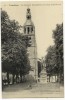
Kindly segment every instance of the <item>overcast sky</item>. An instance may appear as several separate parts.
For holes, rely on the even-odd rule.
[[[56,24],[61,24],[63,20],[63,15],[62,17],[63,13],[62,15],[63,11],[62,13],[63,8],[62,10],[63,7],[62,2],[55,2],[51,1],[53,2],[11,2],[3,4],[2,9],[6,11],[7,11],[8,15],[9,15],[10,19],[14,19],[19,22],[19,24],[23,26],[26,20],[26,11],[28,7],[28,4],[30,9],[31,9],[32,20],[35,26],[35,33],[36,37],[37,47],[38,58],[44,57],[46,55],[46,51],[49,46],[54,44],[52,36],[52,30],[54,30],[56,26]]]

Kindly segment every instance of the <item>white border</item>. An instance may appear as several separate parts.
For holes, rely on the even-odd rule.
[[[63,26],[64,24],[63,28],[64,26],[64,58],[65,56],[65,0],[40,0],[43,1],[63,1]],[[23,99],[27,100],[31,99],[30,100],[34,99],[35,100],[35,99],[38,100],[39,99],[40,100],[44,100],[42,99],[47,100],[48,99],[48,100],[52,99],[53,100],[63,100],[65,97],[65,96],[64,94],[64,98],[21,98],[20,100],[23,100]],[[1,3],[1,2],[8,1],[41,1],[39,0],[0,0],[0,5]],[[0,42],[0,72],[1,70],[1,40]],[[0,100],[1,98],[1,93],[2,95],[1,88],[1,84],[0,87]],[[0,41],[1,39],[1,27],[0,28]],[[1,71],[0,73],[0,85],[1,83]],[[64,67],[65,67],[65,58],[64,60]],[[14,100],[19,100],[19,99],[20,98],[16,99],[11,99]],[[65,86],[65,78],[64,78],[64,84]],[[1,12],[0,14],[0,19],[1,17]],[[64,68],[64,72],[65,72],[65,69],[65,68]],[[64,91],[65,91],[65,87],[64,87]],[[1,22],[0,25],[1,26]],[[64,74],[64,75],[65,76],[65,73]],[[4,98],[3,100],[5,100]],[[7,98],[6,100],[8,100]]]

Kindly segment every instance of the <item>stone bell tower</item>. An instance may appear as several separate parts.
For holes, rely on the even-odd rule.
[[[37,80],[38,75],[38,71],[37,60],[37,49],[35,35],[35,27],[31,19],[31,13],[29,8],[27,9],[26,18],[26,22],[25,22],[23,27],[24,29],[24,36],[28,36],[30,39],[30,45],[27,49],[29,56],[30,63],[31,67],[31,70],[29,74],[31,74],[34,78],[35,79]]]

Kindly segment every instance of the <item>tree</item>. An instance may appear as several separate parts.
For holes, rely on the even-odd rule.
[[[63,68],[64,70],[63,63],[63,23],[61,24],[60,25],[58,24],[57,23],[56,28],[53,32],[53,36],[56,48],[56,56],[58,57],[56,57],[58,69],[58,73],[60,76],[60,82],[62,78],[64,75],[64,73]]]
[[[9,84],[9,73],[13,74],[13,81],[14,83],[14,78],[15,74],[18,78],[19,73],[20,74],[22,78],[22,75],[24,75],[28,73],[30,69],[30,65],[28,57],[27,52],[26,46],[24,44],[22,40],[22,36],[19,31],[19,29],[22,27],[18,24],[19,23],[14,20],[10,20],[8,14],[4,11],[2,11],[1,14],[1,35],[2,39],[1,37],[2,44],[2,48],[1,46],[2,50],[2,70],[3,72],[7,72],[7,76],[8,82]]]
[[[31,46],[31,38],[32,37],[28,36],[23,35],[22,38],[23,41],[26,47],[26,48]]]
[[[50,80],[50,76],[57,74],[58,70],[57,71],[56,60],[56,52],[55,45],[51,46],[47,49],[47,54],[45,58],[46,67],[47,75],[49,76],[49,80]]]
[[[42,65],[41,61],[38,61],[38,77],[40,77],[40,73],[42,69]]]
[[[57,74],[58,78],[60,81],[61,82],[64,75],[63,68],[63,24],[59,25],[57,25],[55,30],[53,32],[53,36],[55,45],[54,46],[50,46],[47,50],[47,54],[45,59],[46,65],[47,74],[50,76],[53,75]],[[60,79],[59,77],[60,75]]]

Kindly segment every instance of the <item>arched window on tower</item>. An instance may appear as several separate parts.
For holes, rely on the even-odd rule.
[[[24,33],[26,33],[26,28],[24,28]]]
[[[30,30],[28,26],[28,35]]]
[[[33,27],[31,27],[31,33],[33,31]]]

